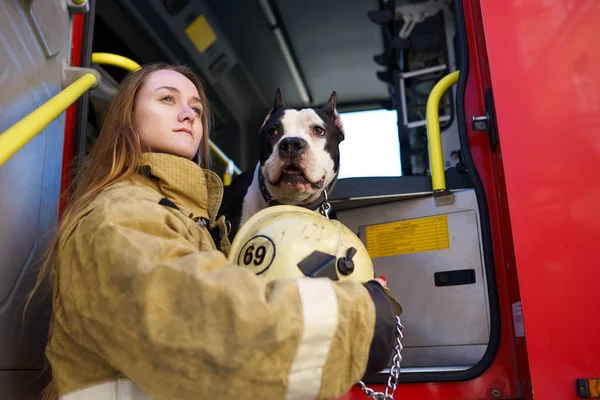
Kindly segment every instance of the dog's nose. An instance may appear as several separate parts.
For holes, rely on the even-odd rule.
[[[301,138],[293,137],[289,137],[291,138],[286,138],[281,140],[278,147],[281,154],[285,156],[296,156],[300,154],[304,151],[307,146],[307,141]]]

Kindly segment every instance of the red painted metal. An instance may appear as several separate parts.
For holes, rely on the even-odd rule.
[[[578,378],[600,376],[599,352],[600,322],[596,316],[599,308],[600,256],[596,250],[600,224],[600,193],[593,174],[600,169],[600,41],[600,3],[596,0],[563,0],[493,1],[482,1],[482,12],[491,74],[494,90],[515,252],[532,384],[536,399],[577,399],[574,382]]]
[[[73,103],[66,111],[65,132],[63,150],[62,172],[61,179],[61,198],[59,208],[59,216],[61,216],[66,206],[66,192],[71,182],[72,174],[72,166],[75,150],[76,124],[77,103]],[[76,67],[81,65],[81,57],[84,28],[84,16],[80,14],[76,14],[73,18],[72,32],[71,65]]]
[[[472,116],[484,114],[484,90],[490,87],[490,80],[487,61],[487,51],[482,28],[479,0],[463,0],[464,15],[468,42],[469,60],[469,68],[464,101],[467,130],[471,154],[485,191],[489,210],[500,311],[501,327],[500,344],[493,363],[482,375],[471,380],[462,382],[440,382],[405,384],[399,385],[396,394],[397,399],[454,399],[458,400],[483,399],[523,399],[532,398],[529,386],[529,376],[525,343],[517,341],[514,334],[511,304],[519,300],[518,282],[515,270],[510,221],[506,199],[502,162],[501,147],[495,153],[491,152],[487,133],[473,130],[468,122]],[[341,399],[348,400],[367,399],[357,386],[355,387]],[[384,385],[372,385],[372,389],[380,391],[384,389]]]

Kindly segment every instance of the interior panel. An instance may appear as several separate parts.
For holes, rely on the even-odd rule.
[[[376,275],[386,275],[388,287],[404,308],[403,321],[405,328],[404,334],[403,367],[426,367],[473,366],[482,358],[489,340],[490,324],[488,297],[481,238],[477,200],[473,190],[459,190],[454,192],[455,202],[449,206],[437,207],[431,196],[338,211],[337,218],[357,234],[366,245],[372,256]],[[386,240],[404,248],[403,253],[378,257],[368,245],[366,229],[370,226],[399,221],[412,221],[422,223],[420,219],[435,216],[446,216],[449,248],[439,250],[419,251],[419,235],[413,231],[407,231],[397,228],[385,236]],[[436,274],[442,273],[442,278],[447,279],[449,271],[473,270],[474,283],[446,284],[436,283]],[[424,234],[423,240],[432,240],[430,233]]]
[[[0,186],[3,194],[0,198],[0,299],[0,390],[2,398],[29,399],[38,394],[45,372],[44,351],[48,332],[49,304],[48,287],[42,285],[25,313],[23,307],[27,295],[34,286],[39,268],[58,216],[65,117],[63,113],[0,168]],[[2,32],[0,36],[0,93],[11,94],[0,97],[0,107],[3,116],[0,120],[0,133],[4,131],[48,100],[62,89],[62,63],[69,62],[71,29],[68,13],[61,0],[48,1],[7,1],[0,4],[0,25]]]

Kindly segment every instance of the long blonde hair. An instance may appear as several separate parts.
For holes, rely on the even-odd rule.
[[[203,168],[209,168],[209,147],[210,111],[202,81],[194,73],[189,67],[181,65],[173,65],[161,63],[147,64],[140,69],[127,75],[121,84],[107,111],[106,117],[96,141],[85,158],[85,162],[78,172],[70,187],[65,194],[68,198],[67,206],[57,227],[56,233],[48,248],[34,288],[27,297],[25,305],[26,309],[34,294],[51,272],[57,248],[65,229],[81,210],[88,206],[105,188],[128,178],[135,173],[139,165],[143,151],[139,136],[135,129],[133,116],[138,93],[150,73],[161,70],[170,70],[178,72],[185,76],[196,86],[203,108],[201,119],[203,135],[195,160]],[[43,400],[58,399],[58,393],[50,381],[43,394]]]

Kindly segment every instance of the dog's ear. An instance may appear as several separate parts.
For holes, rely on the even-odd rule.
[[[329,99],[327,103],[323,108],[323,112],[324,110],[328,115],[332,115],[336,111],[337,95],[336,91],[333,91],[331,94]]]
[[[331,118],[335,125],[340,131],[345,136],[344,128],[341,119],[337,110],[337,94],[335,90],[331,94],[329,99],[326,105],[322,108],[325,113]]]
[[[281,92],[280,88],[277,88],[275,96],[275,99],[273,107],[269,112],[263,121],[261,127],[261,131],[262,129],[269,118],[270,118],[274,111],[275,111],[286,106],[285,105],[283,101]]]
[[[286,107],[283,101],[281,92],[280,88],[277,88],[276,92],[275,97],[273,108],[275,110]]]

